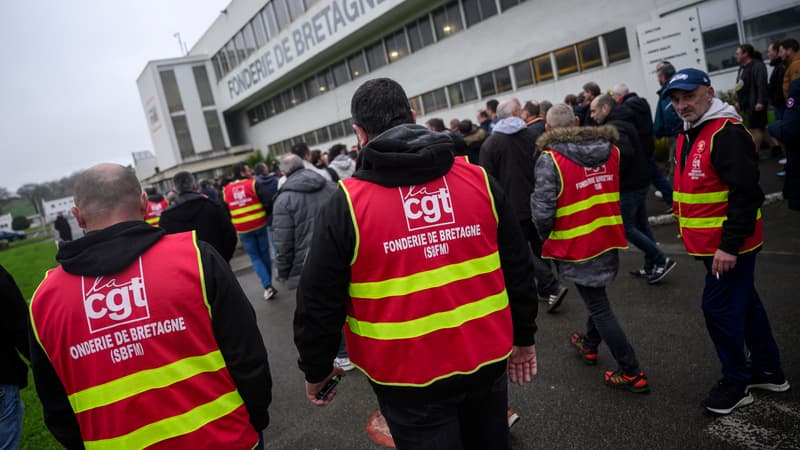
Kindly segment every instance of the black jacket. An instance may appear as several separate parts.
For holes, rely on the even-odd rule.
[[[770,61],[770,64],[773,68],[768,81],[768,87],[767,87],[770,104],[777,108],[785,108],[785,99],[783,91],[783,81],[786,69],[782,59],[778,57],[775,61]]]
[[[539,136],[535,131],[525,126],[521,118],[522,129],[514,134],[504,134],[496,130],[487,139],[481,147],[480,160],[480,165],[484,167],[489,175],[498,180],[519,222],[529,221],[531,217],[530,202],[530,196],[535,187],[534,169],[538,153],[536,146],[536,140]]]
[[[633,124],[635,120],[633,111],[624,105],[614,105],[606,119],[605,124],[614,126],[618,131],[620,137],[616,144],[620,151],[620,192],[626,192],[644,188],[650,184],[646,157],[640,143],[637,131]]]
[[[767,106],[769,99],[769,93],[767,87],[767,72],[765,64],[760,59],[752,59],[748,64],[741,66],[737,75],[736,97],[739,104],[739,108],[747,114],[753,111],[757,103]]]
[[[28,308],[23,296],[11,275],[0,264],[0,368],[0,384],[9,384],[23,388],[27,386],[27,364],[20,358],[20,354],[30,360],[28,341]]]
[[[653,118],[651,109],[646,99],[640,97],[635,93],[629,93],[623,97],[622,105],[626,106],[632,110],[634,120],[633,125],[635,126],[642,149],[645,155],[649,157],[654,154],[655,146],[653,131]]]
[[[345,193],[339,188],[316,220],[312,244],[301,278],[294,321],[295,342],[300,354],[299,365],[309,382],[319,382],[329,374],[338,349],[349,297],[350,265],[356,245],[356,238]],[[445,175],[450,169],[454,161],[452,141],[440,133],[433,133],[420,126],[405,124],[388,130],[367,144],[359,154],[359,168],[353,177],[385,187],[394,187],[423,183]],[[536,328],[537,301],[533,281],[529,248],[521,232],[515,215],[498,184],[490,176],[490,186],[499,217],[498,234],[498,248],[510,304],[514,331],[514,345],[533,345]],[[395,387],[373,384],[373,389],[381,396],[390,396],[414,402],[431,400],[478,385],[487,386],[506,370],[506,360],[483,367],[473,374],[452,376],[422,388]],[[443,356],[459,349],[445,349]]]
[[[200,241],[198,244],[213,332],[230,373],[244,402],[254,429],[261,430],[269,424],[268,407],[271,401],[271,377],[266,352],[253,309],[228,265],[210,245]],[[55,257],[66,272],[76,275],[93,276],[116,273],[124,269],[165,235],[164,231],[140,221],[130,221],[116,224],[102,230],[90,232],[82,238],[63,244]],[[43,406],[45,423],[58,441],[68,449],[84,448],[77,422],[62,385],[51,363],[31,332],[31,360],[37,392]],[[115,417],[108,420],[125,420],[125,417]]]
[[[226,261],[230,261],[234,253],[237,241],[237,236],[229,215],[227,208],[203,195],[193,192],[187,192],[179,195],[173,204],[163,211],[160,217],[159,227],[163,229],[170,234],[193,230],[197,230],[197,238],[212,245]]]

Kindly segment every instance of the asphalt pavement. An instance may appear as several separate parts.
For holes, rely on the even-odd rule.
[[[660,247],[679,264],[661,284],[652,286],[627,274],[642,264],[642,254],[636,250],[622,251],[620,273],[608,291],[615,313],[629,337],[652,388],[650,395],[635,394],[606,387],[601,380],[604,370],[616,368],[605,344],[601,346],[598,366],[585,366],[567,342],[571,331],[583,331],[586,317],[585,309],[574,285],[557,314],[546,314],[542,305],[538,320],[537,346],[539,374],[530,385],[510,387],[509,402],[522,418],[511,430],[513,449],[555,448],[750,449],[800,449],[800,353],[795,345],[800,335],[796,324],[800,324],[799,293],[800,213],[789,211],[781,200],[763,206],[766,244],[757,259],[756,285],[772,322],[774,335],[782,352],[784,370],[793,388],[785,393],[754,392],[755,402],[725,417],[706,413],[699,405],[720,375],[719,363],[704,324],[700,305],[704,270],[701,263],[686,255],[673,224],[653,227]],[[266,449],[375,449],[386,448],[372,442],[366,432],[367,418],[379,408],[364,375],[355,370],[347,373],[335,399],[327,408],[314,407],[305,399],[303,375],[299,368],[291,330],[296,295],[277,283],[278,297],[269,303],[262,299],[263,292],[245,254],[239,253],[231,263],[254,307],[270,358],[273,379],[271,423],[264,433]],[[780,180],[773,175],[779,168],[775,160],[762,161],[762,184],[766,193],[779,191]],[[648,204],[654,215],[665,206],[653,197]],[[412,359],[396,364],[415,364]]]

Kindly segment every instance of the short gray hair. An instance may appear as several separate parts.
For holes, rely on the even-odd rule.
[[[521,107],[520,102],[516,99],[510,99],[502,102],[498,105],[496,113],[499,119],[503,119],[515,116],[519,116],[521,112]]]
[[[563,103],[559,103],[552,106],[548,111],[546,117],[546,123],[552,128],[562,128],[576,125],[575,120],[575,115],[573,110],[570,106]]]
[[[178,194],[195,191],[194,190],[196,186],[196,181],[194,175],[187,171],[180,171],[173,176],[172,181],[174,189]]]
[[[629,90],[628,86],[624,83],[618,83],[613,87],[612,92],[612,94],[625,96],[625,95],[629,94]]]
[[[139,210],[142,193],[142,188],[132,168],[110,163],[103,163],[94,166],[82,172],[76,177],[73,190],[74,204],[87,215],[104,214],[119,210],[132,212]]]
[[[297,155],[293,153],[289,153],[279,158],[279,167],[282,173],[287,177],[294,172],[304,167],[303,160]]]

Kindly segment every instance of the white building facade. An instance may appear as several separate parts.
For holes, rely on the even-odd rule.
[[[800,2],[795,0],[615,1],[453,0],[449,1],[395,0],[233,0],[184,58],[149,62],[138,83],[160,167],[166,168],[226,155],[223,162],[241,157],[234,149],[254,149],[273,154],[286,153],[293,143],[302,142],[323,150],[335,143],[355,144],[349,107],[352,94],[364,80],[380,77],[394,78],[404,87],[420,123],[432,117],[474,120],[489,98],[561,102],[567,94],[578,94],[585,83],[595,81],[605,92],[621,81],[654,105],[656,101],[654,65],[663,58],[674,62],[679,69],[690,64],[708,70],[718,91],[734,88],[738,65],[733,56],[737,46],[748,41],[765,54],[768,41],[800,35]],[[208,120],[213,110],[219,123],[217,140],[213,136],[217,125]],[[197,68],[203,67],[209,88],[205,89]],[[171,97],[176,90],[180,92],[180,105]]]
[[[51,200],[42,200],[42,209],[46,223],[53,223],[57,217],[59,213],[68,219],[72,217],[71,209],[74,205],[73,197],[67,197]]]

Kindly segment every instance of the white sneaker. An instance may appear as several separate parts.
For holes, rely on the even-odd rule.
[[[510,407],[507,411],[508,428],[510,429],[516,422],[520,420],[520,416],[512,409]]]
[[[785,158],[781,158],[783,159],[779,159],[778,162],[779,164],[784,165],[787,163],[787,159]]]
[[[348,357],[342,357],[344,358],[336,357],[334,360],[334,365],[341,368],[345,371],[350,371],[354,369],[355,367],[350,361]]]
[[[663,198],[663,194],[659,191],[657,189],[654,193],[654,195],[658,198]]]

